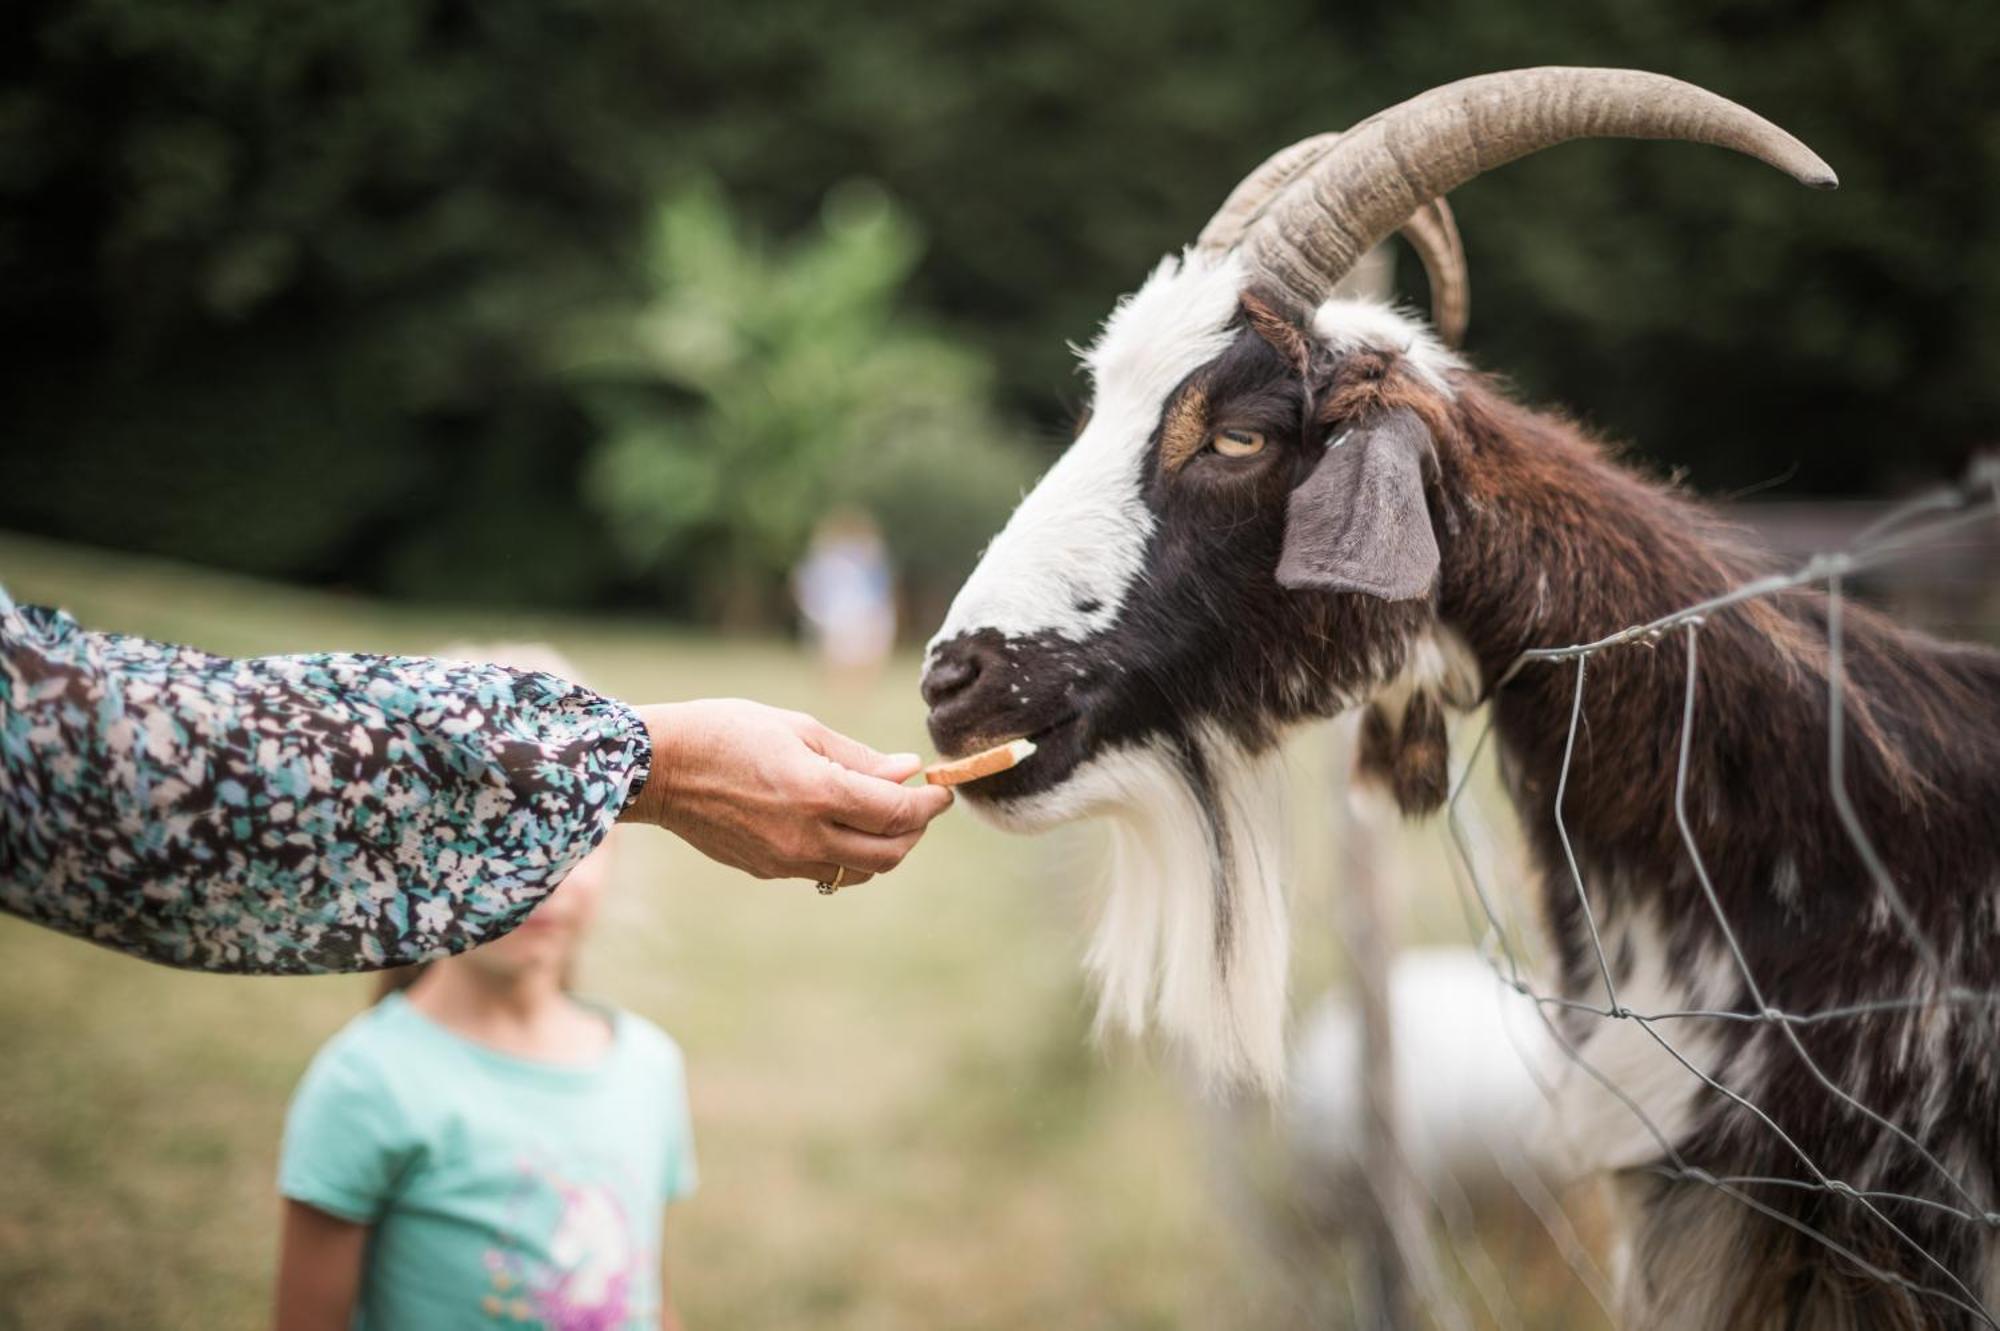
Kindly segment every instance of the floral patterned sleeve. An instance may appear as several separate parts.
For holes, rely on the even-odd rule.
[[[651,752],[643,722],[626,706],[549,675],[418,658],[323,654],[233,660],[142,639],[84,631],[63,613],[15,605],[0,589],[0,908],[53,928],[166,964],[213,971],[280,974],[367,970],[453,953],[508,932],[604,837],[645,781]]]

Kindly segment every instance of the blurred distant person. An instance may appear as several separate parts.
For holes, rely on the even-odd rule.
[[[897,624],[893,577],[885,543],[871,516],[856,509],[837,509],[823,520],[793,575],[794,595],[823,663],[835,680],[859,688],[871,683],[894,646]]]
[[[276,1302],[277,1331],[508,1326],[566,1331],[678,1328],[662,1260],[663,1210],[694,1191],[696,1173],[682,1056],[674,1041],[649,1021],[575,994],[576,959],[609,880],[610,842],[583,858],[519,929],[459,956],[383,974],[379,1002],[323,1046],[301,1083],[288,1114],[278,1181],[285,1208]],[[507,665],[574,677],[546,648],[484,651]]]
[[[901,787],[921,766],[916,754],[884,755],[803,715],[733,698],[633,707],[550,673],[426,658],[325,653],[235,660],[145,639],[85,631],[64,613],[14,603],[0,587],[0,908],[53,929],[166,964],[209,971],[291,974],[380,969],[456,953],[509,932],[621,820],[665,827],[713,859],[759,877],[805,877],[831,892],[897,866],[951,799],[943,787]]]

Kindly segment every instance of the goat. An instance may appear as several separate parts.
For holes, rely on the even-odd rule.
[[[1552,1023],[1577,1056],[1556,1105],[1575,1168],[1610,1174],[1625,1237],[1620,1299],[1627,1324],[1648,1328],[1992,1327],[2000,1274],[1991,1216],[2000,1190],[2000,1020],[1993,1005],[1943,1001],[2000,970],[2000,653],[1938,642],[1854,607],[1843,614],[1846,794],[1908,905],[1912,937],[1842,826],[1828,774],[1829,600],[1802,588],[1714,613],[1692,652],[1625,648],[1592,657],[1563,807],[1557,808],[1576,674],[1508,668],[1535,646],[1583,642],[1717,595],[1759,572],[1759,557],[1692,500],[1625,467],[1569,420],[1517,404],[1413,314],[1333,294],[1356,260],[1400,225],[1415,233],[1445,302],[1440,328],[1463,316],[1463,273],[1443,195],[1480,171],[1577,136],[1677,137],[1735,148],[1823,188],[1834,175],[1804,144],[1741,107],[1682,82],[1640,72],[1549,68],[1469,78],[1278,154],[1244,181],[1190,249],[1162,260],[1085,353],[1093,407],[1077,437],[992,542],[930,647],[922,688],[941,753],[1032,735],[1036,757],[963,793],[989,821],[1024,832],[1093,813],[1112,823],[1113,881],[1089,953],[1103,1025],[1139,1028],[1151,1015],[1217,1084],[1282,1082],[1288,941],[1276,828],[1276,739],[1298,722],[1365,707],[1361,768],[1389,786],[1406,815],[1434,812],[1447,796],[1447,714],[1488,703],[1509,789],[1540,871],[1539,904],[1567,1009]],[[1729,1012],[1674,1024],[1670,1060],[1647,1024],[1590,1017],[1610,978],[1625,1012]],[[1686,823],[1731,934],[1709,908],[1675,813],[1682,705],[1690,709]],[[1757,1019],[1764,1003],[1839,1017],[1807,1024]]]

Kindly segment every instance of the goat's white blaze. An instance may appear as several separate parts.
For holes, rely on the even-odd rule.
[[[1022,502],[958,594],[932,646],[966,632],[992,628],[1009,637],[1049,632],[1079,642],[1115,623],[1130,589],[1140,577],[1154,520],[1142,497],[1148,444],[1173,389],[1191,372],[1223,353],[1234,336],[1230,326],[1239,306],[1241,264],[1233,255],[1219,260],[1192,253],[1163,259],[1139,290],[1119,303],[1083,360],[1093,379],[1093,410],[1086,429]]]

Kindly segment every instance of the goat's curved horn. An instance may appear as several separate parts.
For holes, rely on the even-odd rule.
[[[1452,211],[1442,197],[1429,200],[1401,225],[1401,235],[1411,243],[1425,269],[1431,292],[1431,320],[1434,328],[1448,347],[1461,344],[1469,317],[1469,275],[1460,236]]]
[[[1270,161],[1232,196],[1215,222],[1235,226],[1251,268],[1308,307],[1315,306],[1361,254],[1429,203],[1483,172],[1567,140],[1589,137],[1679,139],[1725,147],[1751,155],[1816,188],[1833,188],[1838,181],[1832,169],[1795,137],[1733,102],[1668,76],[1629,70],[1545,67],[1478,76],[1438,87],[1363,121],[1326,144],[1314,139],[1295,146],[1296,158]],[[1237,196],[1279,164],[1285,168],[1274,189],[1245,210]]]
[[[1442,198],[1430,200],[1403,222],[1400,233],[1409,241],[1423,265],[1432,291],[1432,324],[1448,346],[1461,342],[1469,313],[1469,278],[1458,230],[1449,207]],[[1261,215],[1269,202],[1327,155],[1342,136],[1338,131],[1307,138],[1275,153],[1240,182],[1202,231],[1196,243],[1198,249],[1221,252],[1234,248]]]
[[[1223,253],[1237,246],[1271,200],[1327,154],[1343,135],[1339,130],[1315,135],[1277,151],[1241,180],[1197,237],[1196,249]]]

